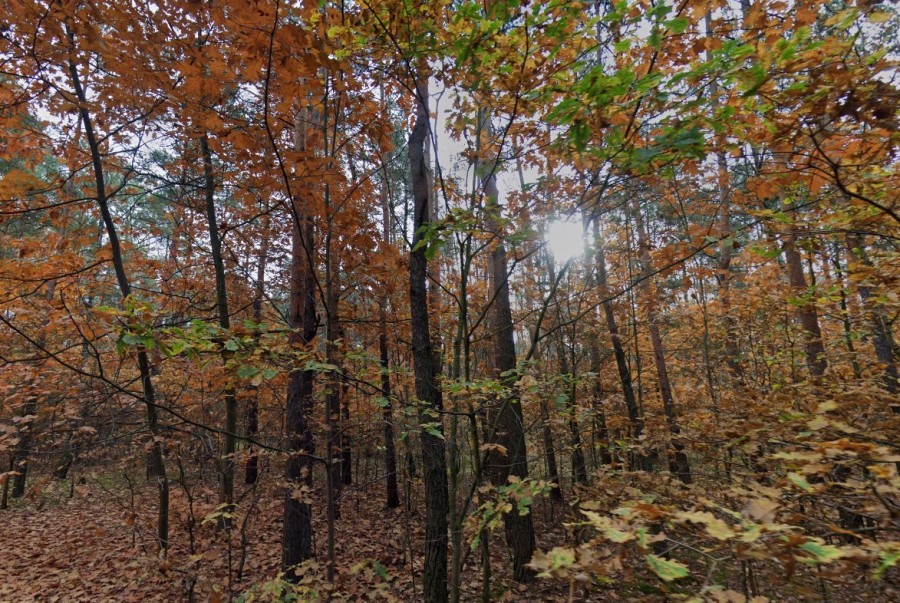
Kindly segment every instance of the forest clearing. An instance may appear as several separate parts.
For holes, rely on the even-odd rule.
[[[900,160],[900,11],[891,3],[866,0],[340,0],[4,0],[0,5],[0,601],[203,601],[222,602],[335,601],[672,601],[734,603],[900,600]]]

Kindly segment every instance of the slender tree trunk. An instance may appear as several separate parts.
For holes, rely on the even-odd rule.
[[[495,414],[489,413],[489,424],[495,427],[488,434],[488,443],[498,444],[506,449],[505,459],[494,448],[487,454],[485,469],[494,486],[505,485],[511,475],[523,480],[528,477],[527,456],[522,408],[517,389],[515,370],[517,366],[505,247],[501,239],[494,247],[490,260],[490,285],[493,293],[492,324],[494,335],[494,364],[496,376],[504,386],[504,393]],[[533,522],[531,513],[522,516],[515,509],[504,516],[507,543],[512,553],[514,580],[527,583],[533,579],[534,573],[526,566],[531,560],[535,547]],[[500,213],[496,176],[492,173],[484,177],[484,188],[490,220],[495,223]]]
[[[421,436],[424,468],[426,519],[425,533],[424,596],[426,603],[442,603],[448,600],[447,579],[448,495],[447,468],[443,435],[442,393],[438,382],[429,326],[429,311],[427,286],[428,262],[424,245],[418,245],[423,238],[423,228],[428,225],[429,188],[428,183],[428,169],[424,155],[424,146],[427,142],[429,130],[429,95],[426,75],[415,81],[416,119],[409,140],[408,148],[413,188],[413,236],[409,259],[411,328],[416,394],[420,407],[420,423],[432,425],[432,430],[422,429]]]
[[[847,296],[847,292],[845,280],[845,271],[840,260],[840,253],[841,245],[835,241],[833,251],[832,262],[836,272],[835,276],[839,285],[841,320],[844,332],[844,338],[855,379],[859,379],[863,376],[853,341],[853,329]]]
[[[382,307],[379,319],[379,345],[381,376],[381,387],[384,404],[382,414],[385,451],[385,464],[387,497],[386,506],[390,509],[398,507],[400,503],[397,476],[396,452],[394,438],[394,423],[392,409],[393,402],[391,388],[389,356],[385,308]]]
[[[797,241],[795,235],[790,235],[784,243],[784,250],[790,283],[794,295],[801,299],[797,312],[797,316],[805,334],[805,344],[807,364],[812,378],[817,379],[823,376],[827,367],[827,362],[824,345],[816,308],[814,302],[802,299],[808,295],[808,287],[803,269],[802,260],[800,253],[796,246]]]
[[[555,450],[554,440],[550,418],[549,402],[543,398],[540,402],[540,413],[543,443],[544,447],[548,473],[548,480],[554,487],[551,492],[551,497],[558,501],[562,501],[563,497],[559,478],[559,474]]]
[[[649,331],[660,393],[669,430],[671,434],[671,445],[673,449],[670,455],[670,471],[685,483],[691,483],[692,479],[690,466],[683,442],[680,439],[680,430],[671,383],[668,373],[664,347],[658,325],[657,296],[648,289],[652,284],[651,276],[653,269],[650,253],[650,243],[640,206],[639,198],[636,194],[632,200],[632,207],[635,217],[642,274],[645,279],[642,288],[649,294],[647,315]]]
[[[205,208],[215,277],[216,304],[219,324],[226,333],[230,328],[230,315],[228,305],[225,272],[221,241],[215,207],[215,183],[212,156],[206,133],[200,139],[204,173]],[[230,514],[233,506],[234,498],[234,483],[237,419],[237,406],[235,388],[229,385],[225,390],[225,424],[224,444],[220,470],[221,474],[221,482],[220,503],[225,505],[225,512]],[[230,526],[230,519],[223,515],[223,525]],[[222,348],[223,361],[228,361],[228,353]]]
[[[28,470],[28,461],[30,450],[32,431],[34,427],[34,418],[20,421],[17,429],[18,435],[18,440],[11,453],[10,469],[15,472],[10,481],[12,485],[10,492],[11,498],[20,498],[24,496]],[[33,417],[37,411],[37,398],[29,393],[22,407],[22,417]]]
[[[254,301],[252,306],[253,320],[257,326],[262,322],[262,308],[265,295],[265,275],[268,256],[270,214],[266,213],[262,219],[262,239],[258,259]],[[259,429],[259,387],[254,385],[251,390],[247,411],[247,437],[252,440],[256,437]],[[259,456],[255,451],[253,444],[250,444],[245,473],[245,484],[253,484],[257,482],[259,474]],[[258,343],[259,338],[258,333],[255,338]]]
[[[581,439],[580,430],[576,415],[577,409],[577,379],[574,362],[570,367],[569,362],[574,359],[569,358],[569,350],[565,344],[561,328],[557,346],[557,354],[559,362],[560,374],[568,379],[568,390],[567,394],[569,415],[567,419],[567,424],[570,434],[572,476],[575,484],[587,484],[586,462]]]
[[[394,433],[393,402],[390,373],[390,358],[387,325],[387,314],[390,303],[390,294],[385,283],[385,292],[381,299],[379,314],[379,333],[380,381],[383,400],[382,421],[385,456],[386,504],[388,509],[398,508],[400,503],[397,474],[397,460]],[[388,174],[386,165],[382,163],[382,173],[383,181],[380,190],[382,216],[383,240],[386,246],[392,245],[392,221],[390,202],[388,191]],[[380,94],[382,111],[386,113],[384,105],[384,91],[382,86]]]
[[[601,371],[601,355],[597,327],[593,325],[587,337],[589,353],[590,370],[593,375],[591,386],[592,402],[594,418],[600,449],[600,463],[606,465],[612,464],[613,460],[610,452],[608,431],[605,410],[603,406],[603,389],[600,375]],[[586,244],[585,261],[588,289],[593,290],[596,286],[596,264],[594,247],[599,241],[599,225],[595,219],[592,225],[593,238]],[[591,317],[595,319],[593,312]]]
[[[294,370],[289,373],[286,415],[286,431],[290,455],[286,463],[285,476],[288,486],[285,493],[282,550],[282,566],[289,581],[297,581],[300,577],[295,571],[297,565],[313,557],[311,510],[308,490],[312,485],[312,464],[308,455],[316,452],[310,422],[313,405],[314,372],[309,370]],[[316,335],[317,323],[315,298],[316,292],[315,276],[313,272],[315,232],[308,201],[291,199],[293,224],[291,249],[289,325],[291,329],[289,344],[298,351],[309,348]],[[297,117],[295,131],[295,149],[300,152],[313,151],[307,147],[306,121],[314,121],[306,116],[313,111],[305,108]]]
[[[341,412],[341,379],[335,371],[328,375],[325,399],[325,423],[328,429],[328,446],[327,453],[330,489],[330,511],[335,519],[341,519],[340,499],[342,487],[342,447]],[[337,282],[339,263],[338,255],[333,245],[333,226],[329,219],[328,229],[325,235],[325,273],[326,337],[326,363],[336,367],[340,364],[337,347],[342,334],[339,322],[339,287]],[[326,213],[330,210],[326,197]]]
[[[65,28],[70,48],[68,68],[75,94],[79,102],[79,113],[92,161],[95,183],[95,195],[109,242],[114,270],[123,301],[131,295],[131,285],[126,272],[120,243],[116,226],[109,208],[103,165],[103,158],[97,138],[94,132],[86,93],[82,85],[74,59],[75,51],[75,39],[74,34],[67,24]],[[157,541],[164,554],[168,549],[169,503],[169,484],[166,472],[158,420],[154,386],[152,382],[150,362],[145,348],[139,347],[136,355],[142,390],[142,396],[146,409],[148,430],[151,438],[150,455],[151,468],[157,482],[158,496]]]
[[[716,155],[719,199],[719,214],[717,230],[719,256],[717,264],[720,301],[726,334],[725,339],[725,360],[733,383],[741,388],[745,383],[745,376],[743,366],[740,360],[740,348],[738,344],[738,330],[731,303],[731,281],[732,273],[731,266],[733,254],[733,241],[729,235],[731,235],[731,206],[727,182],[729,178],[727,158],[724,152],[718,151]],[[718,82],[712,81],[710,92],[714,108],[718,107]],[[707,13],[706,20],[707,35],[711,30],[711,16]],[[707,59],[711,59],[711,53],[707,50]]]
[[[898,352],[889,321],[882,310],[873,304],[871,287],[861,282],[858,286],[858,293],[872,331],[872,339],[877,359],[885,366],[882,382],[885,389],[892,394],[900,393],[900,377],[898,373],[897,360]],[[862,238],[858,236],[850,236],[847,241],[849,250],[853,257],[859,262],[872,269],[873,264],[866,251]],[[891,406],[894,412],[900,412],[900,404],[896,404]]]
[[[602,241],[598,238],[596,245],[596,254],[598,281],[601,296],[603,296],[602,306],[612,344],[621,386],[631,428],[631,438],[638,443],[644,431],[644,420],[636,399],[626,355],[617,324],[610,297],[605,259],[605,254]],[[632,458],[631,467],[647,471],[652,470],[652,464],[649,458],[644,453],[630,454]]]

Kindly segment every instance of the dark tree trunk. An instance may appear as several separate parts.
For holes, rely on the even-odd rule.
[[[493,363],[496,375],[503,385],[505,392],[499,401],[499,408],[488,414],[488,432],[487,443],[503,446],[506,450],[506,455],[502,457],[494,448],[487,454],[484,468],[495,487],[505,485],[511,475],[523,480],[528,477],[527,456],[522,409],[516,384],[518,378],[515,372],[517,365],[505,248],[501,238],[494,248],[491,257],[490,271],[491,289],[493,293],[492,324],[494,335],[494,356]],[[514,580],[527,583],[533,579],[535,573],[525,566],[530,562],[535,549],[535,541],[532,514],[521,515],[514,509],[504,516],[506,539],[512,555]],[[485,176],[484,187],[488,211],[499,214],[498,193],[495,174]],[[489,219],[494,221],[499,215],[490,215]]]
[[[346,378],[342,378],[341,389],[341,478],[342,485],[349,485],[353,484],[352,456],[353,442],[348,431],[350,425],[349,388],[349,384]]]
[[[385,465],[387,498],[386,505],[389,509],[399,507],[400,503],[397,476],[397,467],[392,408],[392,398],[390,374],[389,353],[387,337],[386,314],[385,308],[383,306],[380,315],[379,347],[381,374],[381,387],[384,404],[382,414],[385,451]]]
[[[890,324],[884,312],[873,304],[871,287],[861,282],[858,286],[858,293],[872,331],[872,339],[877,358],[885,367],[882,381],[885,389],[892,394],[900,393],[900,379],[898,375],[897,358],[898,352]],[[848,237],[848,247],[853,257],[867,267],[872,268],[873,264],[866,252],[862,239],[858,235]],[[893,412],[900,412],[900,404],[892,405]]]
[[[549,404],[547,400],[543,399],[540,402],[540,410],[543,442],[545,451],[548,473],[548,481],[555,486],[551,492],[551,497],[558,501],[562,501],[563,497],[559,477],[552,426],[550,421]]]
[[[567,356],[569,351],[561,334],[560,336],[557,351],[560,364],[560,375],[568,378],[568,391],[566,395],[568,402],[568,416],[567,423],[570,435],[572,477],[575,484],[587,484],[586,460],[581,439],[580,429],[577,418],[577,382],[574,361],[570,367]]]
[[[267,212],[262,219],[262,240],[258,259],[254,301],[252,306],[253,320],[257,326],[262,322],[262,308],[265,295],[265,274],[267,261],[269,240],[269,216]],[[255,438],[259,430],[259,386],[252,385],[247,408],[246,426],[247,436],[250,440]],[[255,451],[254,445],[250,443],[248,447],[248,454],[245,471],[245,484],[255,484],[259,476],[259,456]],[[258,343],[259,337],[258,332],[255,338]]]
[[[310,421],[313,403],[314,371],[296,370],[289,373],[286,427],[290,456],[287,461],[285,475],[288,485],[285,497],[282,565],[289,580],[295,580],[299,577],[294,573],[294,566],[313,557],[312,540],[311,507],[306,500],[308,494],[298,492],[312,486],[312,465],[308,456],[315,451]],[[307,253],[307,246],[311,246],[314,233],[312,221],[298,210],[294,221],[301,220],[302,227],[295,223],[293,235],[290,287],[290,310],[289,319],[291,328],[290,343],[297,348],[302,349],[310,345],[316,334],[315,297],[315,283]]]
[[[205,208],[215,276],[216,305],[219,325],[225,332],[230,328],[230,315],[228,307],[226,281],[221,239],[219,231],[215,205],[215,182],[212,157],[207,135],[205,133],[200,139],[204,173]],[[223,454],[220,462],[221,484],[220,503],[225,505],[225,512],[231,514],[234,500],[234,483],[237,419],[237,406],[235,388],[229,385],[224,391],[225,407],[225,421]],[[223,361],[227,362],[229,354],[223,347],[222,355]],[[223,525],[230,526],[230,519],[223,515]]]
[[[658,302],[657,295],[651,290],[653,267],[650,252],[650,243],[640,206],[639,198],[635,195],[632,200],[632,207],[635,218],[642,275],[645,279],[642,288],[649,294],[647,315],[650,336],[659,389],[668,426],[671,436],[670,443],[673,450],[669,454],[669,470],[684,483],[692,483],[692,476],[689,462],[683,443],[680,438],[680,430],[671,383],[668,372],[663,343],[658,324],[658,315],[656,307]]]
[[[386,292],[381,301],[381,307],[379,313],[379,332],[380,380],[383,403],[382,417],[385,452],[386,505],[388,509],[398,508],[400,503],[397,473],[397,460],[394,433],[393,404],[390,373],[390,360],[387,325],[387,315],[390,298]],[[383,227],[383,239],[386,245],[390,245],[392,241],[392,220],[387,185],[387,168],[383,166],[384,181],[381,188],[381,203]]]
[[[103,158],[97,138],[94,132],[86,93],[82,85],[74,59],[75,49],[75,34],[66,26],[66,32],[70,48],[69,73],[79,104],[79,113],[92,161],[95,183],[96,199],[110,245],[113,265],[117,281],[123,300],[131,294],[131,286],[126,272],[117,230],[109,207],[103,167]],[[150,468],[157,481],[158,495],[157,539],[160,547],[165,552],[168,548],[169,504],[169,484],[166,472],[158,420],[157,409],[149,359],[145,348],[139,347],[136,355],[142,390],[142,396],[147,416],[147,427],[151,437],[150,460]]]
[[[11,468],[16,474],[12,476],[10,496],[15,499],[24,496],[27,479],[28,467],[32,431],[34,426],[33,419],[19,424],[18,431],[18,442],[12,451]],[[22,417],[34,416],[37,410],[36,397],[29,395],[22,407]]]
[[[840,306],[841,312],[841,321],[844,333],[844,339],[855,378],[859,379],[863,376],[853,341],[853,329],[845,284],[845,271],[840,260],[840,254],[841,247],[840,243],[835,242],[833,246],[834,254],[832,258],[832,262],[836,272],[836,276],[839,283]]]
[[[635,442],[639,441],[644,429],[644,420],[639,408],[633,387],[630,370],[614,313],[608,285],[604,251],[602,241],[598,238],[596,244],[596,254],[598,283],[601,297],[603,295],[602,306],[612,344],[621,386],[631,428],[631,437]],[[634,468],[648,471],[652,470],[652,462],[644,453],[630,454],[632,461],[630,465]]]
[[[311,510],[306,490],[312,486],[312,464],[309,456],[316,451],[310,421],[314,402],[313,391],[315,372],[310,370],[294,370],[289,374],[286,416],[286,431],[290,455],[286,463],[285,476],[288,486],[285,493],[282,552],[282,566],[289,581],[296,581],[300,578],[295,571],[297,565],[313,557]],[[308,349],[316,335],[317,325],[315,296],[317,291],[314,271],[314,229],[309,201],[292,200],[291,214],[293,221],[291,258],[289,324],[292,330],[289,339],[291,346],[298,350]],[[306,122],[310,120],[303,109],[295,121],[295,150],[302,152],[307,151],[307,139]]]
[[[791,287],[795,295],[802,300],[797,310],[797,316],[805,334],[805,343],[807,363],[811,376],[815,379],[822,377],[826,371],[827,363],[824,344],[818,318],[817,310],[813,302],[802,299],[808,295],[808,287],[803,269],[801,255],[796,246],[796,237],[792,235],[784,242],[784,250]]]
[[[329,505],[334,519],[340,519],[341,515],[340,499],[342,490],[342,454],[341,403],[342,383],[338,372],[330,372],[327,377],[327,386],[325,398],[325,424],[328,429],[328,444],[326,454],[328,465],[330,492]],[[326,264],[325,287],[326,319],[326,362],[334,366],[339,366],[338,341],[342,335],[339,320],[339,290],[337,281],[338,275],[338,258],[332,244],[331,225],[326,235]]]
[[[610,444],[605,411],[603,404],[603,392],[600,374],[601,370],[601,357],[598,333],[596,327],[592,326],[588,338],[590,370],[594,374],[591,385],[592,401],[596,433],[600,448],[600,464],[611,465],[613,461],[610,451]],[[587,272],[587,285],[589,289],[594,289],[596,285],[596,264],[594,247],[599,241],[599,226],[595,219],[592,225],[593,238],[587,245],[587,251],[585,255],[585,261]]]
[[[442,603],[448,600],[448,582],[447,561],[449,496],[445,444],[443,437],[442,393],[438,382],[430,334],[427,284],[428,274],[426,250],[421,242],[427,225],[429,200],[428,169],[425,159],[424,150],[429,130],[429,101],[427,79],[422,76],[415,84],[416,106],[416,120],[409,139],[408,149],[413,189],[413,237],[409,260],[411,327],[416,396],[420,404],[420,423],[433,425],[437,435],[422,429],[421,435],[425,489],[426,523],[425,529],[424,600],[428,603]]]

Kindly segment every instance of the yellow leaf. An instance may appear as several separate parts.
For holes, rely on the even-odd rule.
[[[704,524],[706,530],[710,535],[719,540],[727,540],[734,537],[736,534],[728,524],[716,517],[711,513],[705,512],[686,512],[678,513],[678,517],[687,521]]]

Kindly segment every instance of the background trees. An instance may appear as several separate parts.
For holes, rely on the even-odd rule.
[[[167,572],[145,588],[195,598],[216,592],[231,597],[284,573],[269,589],[290,589],[309,599],[379,593],[407,600],[491,600],[509,588],[527,598],[676,593],[740,600],[763,596],[889,596],[896,565],[897,263],[895,13],[878,3],[763,2],[745,3],[207,3],[21,2],[4,4],[0,34],[0,282],[2,506],[16,519],[36,506],[41,514],[84,513],[87,499],[124,518],[102,538],[126,537],[146,554],[141,567]],[[567,258],[553,251],[552,223],[578,223]],[[10,588],[26,589],[24,565]],[[492,535],[503,524],[506,548]]]

